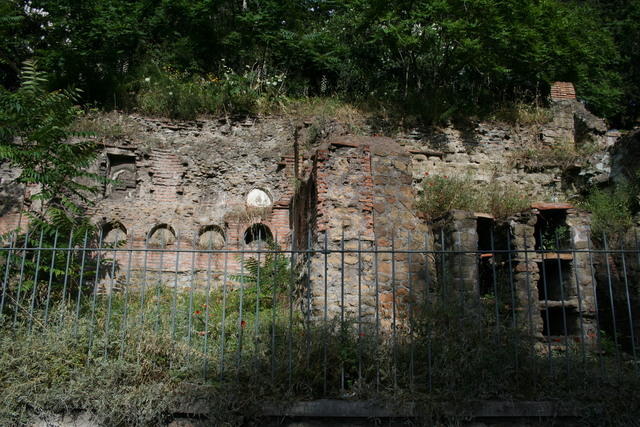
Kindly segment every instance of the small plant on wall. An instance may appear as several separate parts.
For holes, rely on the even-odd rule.
[[[422,191],[416,205],[418,210],[424,214],[428,220],[434,220],[445,215],[448,211],[455,210],[478,211],[490,213],[497,218],[503,218],[525,210],[530,206],[530,200],[523,192],[512,186],[493,180],[487,184],[479,184],[474,182],[473,177],[467,174],[463,176],[429,176],[423,180]]]
[[[417,205],[417,209],[426,215],[428,220],[434,220],[445,215],[448,211],[456,209],[465,210],[474,210],[479,204],[479,200],[468,175],[463,177],[457,176],[444,176],[429,176],[423,180],[422,194],[418,200]]]

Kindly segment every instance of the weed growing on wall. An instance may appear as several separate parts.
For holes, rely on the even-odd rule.
[[[530,201],[528,197],[516,188],[508,184],[493,180],[486,184],[481,184],[474,182],[473,177],[468,174],[463,176],[430,176],[424,179],[422,185],[422,192],[417,202],[417,209],[425,214],[430,221],[445,215],[449,210],[458,210],[475,211],[491,213],[495,218],[503,218],[527,209],[530,205]]]
[[[588,210],[592,213],[591,222],[591,229],[594,236],[599,237],[606,233],[610,235],[622,233],[629,229],[633,224],[632,209],[631,211],[632,197],[630,185],[625,183],[609,189],[594,189],[586,198],[582,205],[584,209]]]

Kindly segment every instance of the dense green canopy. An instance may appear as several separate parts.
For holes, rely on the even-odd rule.
[[[580,97],[597,113],[627,127],[637,121],[640,105],[640,2],[636,0],[595,1],[591,0],[160,0],[0,0],[0,78],[5,87],[16,87],[19,64],[26,59],[37,59],[40,67],[51,73],[53,86],[73,85],[84,89],[85,99],[103,106],[128,106],[140,87],[140,82],[154,72],[170,70],[184,76],[209,76],[212,82],[230,70],[239,73],[249,69],[262,75],[287,76],[283,89],[289,96],[316,95],[337,95],[345,99],[364,101],[371,99],[392,103],[431,120],[488,109],[500,103],[546,96],[550,81],[573,81]]]

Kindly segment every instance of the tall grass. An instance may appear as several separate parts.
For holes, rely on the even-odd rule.
[[[558,399],[579,404],[587,410],[598,407],[601,417],[586,419],[597,423],[621,409],[624,396],[631,398],[639,382],[630,365],[617,366],[613,356],[604,354],[604,372],[596,356],[589,352],[583,360],[577,344],[549,355],[536,352],[535,341],[512,326],[508,310],[500,310],[501,319],[497,324],[491,299],[484,299],[481,305],[461,304],[457,297],[449,299],[431,298],[429,303],[421,303],[407,320],[394,331],[346,319],[344,324],[334,319],[306,321],[296,310],[289,311],[289,296],[281,295],[275,305],[261,308],[245,305],[241,321],[239,294],[235,290],[225,297],[219,290],[207,294],[174,294],[161,289],[152,291],[144,301],[138,293],[98,296],[95,308],[89,298],[77,314],[75,304],[57,304],[45,326],[42,312],[35,311],[33,319],[4,316],[0,328],[0,423],[7,425],[26,423],[35,415],[44,416],[53,412],[88,411],[103,425],[157,425],[194,400],[206,402],[211,423],[240,423],[239,415],[256,413],[264,401],[284,401],[326,397],[376,399],[399,403],[412,399],[425,414],[444,414],[444,407],[462,409],[469,400],[487,399],[518,400]],[[613,419],[618,420],[640,413],[635,400]],[[456,415],[447,415],[448,422],[457,420]]]

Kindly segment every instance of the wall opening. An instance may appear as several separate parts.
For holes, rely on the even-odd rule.
[[[554,301],[559,301],[568,299],[569,293],[568,291],[571,284],[572,274],[571,262],[568,260],[559,260],[554,258],[552,259],[545,259],[539,263],[540,278],[537,285],[538,287],[539,301],[547,300]]]
[[[264,224],[259,223],[251,225],[245,232],[244,235],[244,242],[246,245],[257,244],[265,244],[270,241],[273,241],[273,236],[270,229]]]
[[[567,213],[565,209],[553,209],[541,211],[537,216],[537,220],[535,226],[535,250],[556,251],[570,249],[570,234],[568,226],[566,225]]]
[[[216,225],[207,225],[209,226],[202,227],[199,232],[198,245],[199,248],[204,249],[218,250],[224,248],[226,241],[224,230],[220,227]]]
[[[576,310],[572,307],[568,307],[565,305],[564,310],[562,306],[555,306],[546,308],[542,307],[541,314],[543,321],[543,335],[546,336],[556,337],[565,335],[565,318],[567,335],[580,335],[579,324],[579,316]]]
[[[478,255],[479,259],[478,272],[478,289],[481,296],[490,295],[495,295],[496,287],[500,298],[504,298],[510,295],[509,268],[508,256],[505,252],[508,248],[507,240],[511,238],[510,227],[505,223],[498,224],[493,218],[479,217],[477,219]]]
[[[150,231],[148,235],[148,241],[147,243],[149,247],[157,247],[162,248],[174,244],[176,239],[174,231],[172,227],[166,224],[159,224]]]
[[[477,248],[479,252],[478,281],[479,292],[481,296],[489,295],[494,293],[494,268],[495,258],[492,252],[492,235],[494,228],[494,220],[490,218],[478,217],[476,223],[476,230],[478,241]]]
[[[127,239],[127,230],[121,223],[117,222],[111,222],[105,223],[102,227],[102,240],[103,244],[110,245],[116,245],[123,244]]]
[[[272,206],[272,199],[270,195],[263,189],[255,188],[250,191],[247,196],[246,200],[247,206],[255,208],[267,208]]]
[[[105,196],[116,197],[126,197],[126,195],[137,187],[136,167],[135,162],[135,156],[131,155],[113,154],[109,152],[107,155],[108,163],[107,177],[115,182],[107,184]]]

